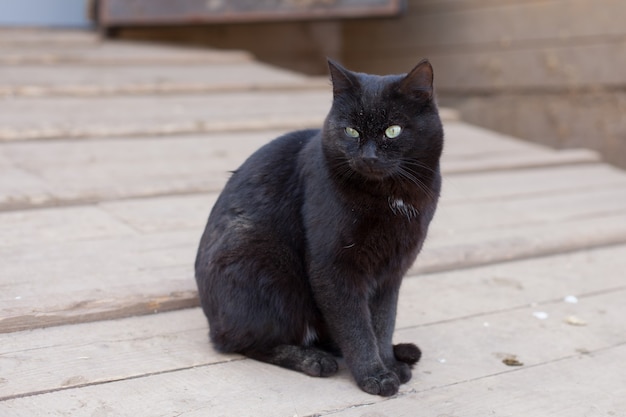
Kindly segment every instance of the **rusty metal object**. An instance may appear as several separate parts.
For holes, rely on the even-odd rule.
[[[146,25],[162,25],[249,22],[328,19],[393,16],[402,13],[405,7],[405,0],[176,0],[100,0],[98,18],[100,25],[104,27]]]

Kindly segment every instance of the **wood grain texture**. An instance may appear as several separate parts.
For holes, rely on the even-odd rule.
[[[343,364],[335,377],[317,379],[233,355],[220,355],[209,346],[205,317],[199,308],[193,273],[195,251],[208,214],[228,176],[253,150],[290,128],[302,116],[297,105],[309,112],[317,127],[327,110],[331,91],[312,87],[310,79],[224,56],[204,61],[169,48],[126,49],[77,34],[10,31],[10,36],[0,36],[0,51],[30,49],[39,64],[0,63],[9,85],[67,86],[73,76],[83,86],[95,87],[90,98],[50,89],[39,97],[20,94],[2,99],[1,123],[21,129],[41,129],[40,120],[67,131],[92,129],[88,140],[50,137],[0,143],[0,416],[134,416],[143,415],[254,416],[476,416],[621,416],[626,408],[623,397],[626,332],[624,313],[626,253],[626,173],[599,161],[597,153],[578,149],[559,151],[460,122],[445,111],[446,150],[443,158],[444,184],[440,205],[422,255],[402,284],[395,341],[417,343],[425,353],[412,378],[395,397],[384,399],[360,392]],[[435,15],[451,12],[469,15],[544,7],[548,10],[561,1],[426,0],[419,13]],[[185,135],[157,135],[148,128],[203,118],[205,111],[229,128],[207,133],[195,126]],[[170,80],[178,93],[125,91],[122,87],[160,79]],[[201,88],[228,84],[220,93],[185,90],[185,77],[201,82],[203,67],[216,78]],[[139,126],[143,133],[137,136],[99,137],[93,127]],[[43,63],[44,46],[78,59]],[[315,31],[291,25],[302,37],[286,40],[294,48]],[[317,40],[322,43],[336,35],[340,22],[315,27],[333,30]],[[243,81],[237,85],[236,73],[265,86],[256,91]],[[487,114],[505,124],[506,106]],[[88,68],[97,61],[110,66],[90,74]],[[265,123],[273,113],[280,116],[273,131]],[[275,39],[285,38],[285,26],[271,31]],[[589,101],[582,101],[590,112],[597,111]],[[14,71],[43,66],[20,74]],[[192,104],[192,111],[176,106]],[[280,42],[266,48],[279,50]]]
[[[155,320],[154,316],[111,323],[79,345],[64,342],[64,356],[56,360],[49,353],[61,350],[44,346],[23,352],[14,344],[6,359],[17,359],[6,376],[30,375],[38,380],[41,391],[27,398],[7,394],[0,406],[6,410],[15,408],[19,414],[47,409],[57,415],[88,415],[102,409],[118,415],[131,415],[140,407],[151,415],[168,415],[185,410],[195,416],[210,411],[212,415],[290,415],[294,412],[306,415],[322,409],[319,415],[341,411],[349,416],[358,405],[361,412],[377,410],[382,399],[369,397],[356,388],[343,366],[339,375],[325,379],[312,378],[264,364],[231,356],[216,356],[210,349],[202,350],[202,340],[197,330],[199,310],[185,312],[171,313],[164,317],[163,330],[157,336],[134,327]],[[621,357],[624,344],[624,327],[616,324],[617,312],[598,313],[596,305],[615,306],[623,296],[623,290],[586,298],[575,308],[560,300],[542,303],[541,309],[546,310],[549,318],[542,321],[532,316],[537,307],[512,309],[398,331],[396,337],[402,340],[419,340],[427,353],[415,372],[414,378],[384,409],[400,416],[410,412],[415,405],[406,403],[407,398],[418,396],[434,402],[440,392],[461,387],[473,392],[485,382],[515,375],[532,375],[542,369],[557,367],[567,374],[569,368],[561,363],[588,361],[597,356]],[[589,326],[575,327],[562,321],[572,311],[589,319]],[[524,361],[522,368],[507,368],[501,359],[512,354]],[[65,340],[81,327],[42,330],[55,339],[65,330]],[[583,379],[574,372],[577,384],[593,390],[597,382]],[[482,406],[484,400],[475,398],[462,405],[467,410]],[[243,402],[235,400],[250,389],[256,394]],[[310,395],[303,395],[296,386],[306,383]],[[614,372],[608,380],[609,384],[623,380]],[[548,371],[547,378],[554,378],[562,384],[568,383]],[[503,398],[500,391],[489,393],[501,402]],[[180,327],[180,320],[190,320],[193,325]],[[520,349],[521,338],[526,340],[526,349]],[[35,368],[28,364],[38,360],[41,366]],[[123,406],[118,400],[123,392],[125,400]],[[110,357],[117,363],[106,367]],[[154,359],[146,362],[144,354]],[[13,384],[15,391],[21,385]]]
[[[32,141],[21,143],[8,143],[0,148],[5,164],[0,166],[2,176],[12,180],[0,183],[0,209],[9,210],[31,207],[43,207],[67,204],[82,204],[126,198],[150,197],[171,194],[183,194],[219,191],[229,177],[229,172],[235,169],[260,146],[283,134],[286,130],[210,133],[203,135],[150,137],[130,138],[126,137],[109,140],[102,138],[79,141],[46,139],[45,143]],[[581,150],[554,152],[543,147],[524,143],[458,122],[447,122],[446,127],[447,148],[443,161],[444,174],[498,171],[559,165],[586,164],[596,162],[598,157],[592,152]],[[245,118],[238,117],[228,128],[242,127]],[[149,125],[148,119],[158,117],[145,109],[145,126]],[[175,114],[169,117],[184,119],[189,116]],[[74,120],[76,124],[89,123],[85,120]],[[163,170],[163,161],[167,161],[168,170]],[[133,117],[120,112],[119,117]]]

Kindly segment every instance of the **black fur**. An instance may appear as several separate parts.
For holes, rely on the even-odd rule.
[[[209,321],[211,341],[219,351],[241,353],[252,358],[317,376],[329,376],[337,371],[336,355],[342,355],[359,386],[368,393],[388,396],[397,393],[400,384],[411,379],[410,367],[419,360],[421,353],[414,344],[392,345],[398,295],[402,278],[420,251],[436,207],[441,185],[439,162],[443,144],[443,132],[433,95],[432,66],[424,60],[407,75],[377,76],[351,72],[329,60],[333,89],[333,104],[321,130],[308,130],[289,133],[260,148],[233,174],[212,210],[197,254],[196,277],[203,309]],[[400,135],[391,139],[385,135],[386,129],[394,124],[402,128]],[[346,126],[359,133],[359,138],[352,137],[346,132]]]

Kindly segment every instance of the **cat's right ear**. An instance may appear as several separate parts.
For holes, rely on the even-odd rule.
[[[350,71],[341,66],[341,65],[330,59],[327,59],[331,77],[333,89],[333,93],[335,97],[342,94],[353,91],[357,88],[359,84],[356,78]]]

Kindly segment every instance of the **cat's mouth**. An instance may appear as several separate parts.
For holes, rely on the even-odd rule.
[[[353,170],[365,177],[369,179],[376,180],[381,180],[386,178],[390,176],[393,170],[385,164],[378,159],[357,159],[352,161],[351,166]]]

